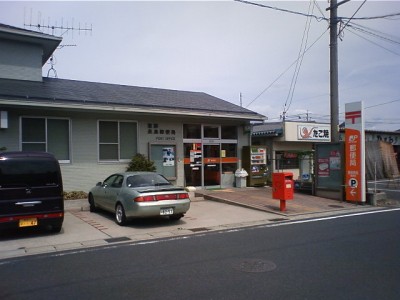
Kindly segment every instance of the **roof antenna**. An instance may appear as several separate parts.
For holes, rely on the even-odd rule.
[[[90,24],[90,28],[86,23],[83,28],[79,22],[78,28],[74,26],[74,19],[72,19],[72,24],[70,27],[68,23],[65,26],[62,18],[61,25],[57,25],[57,21],[52,26],[49,17],[47,21],[47,26],[41,15],[41,12],[38,12],[38,20],[36,24],[33,24],[32,19],[32,8],[30,14],[30,20],[29,24],[25,22],[25,9],[24,12],[24,28],[29,27],[27,28],[32,28],[40,32],[51,35],[60,37],[71,32],[73,39],[73,32],[78,31],[79,35],[82,31],[86,34],[90,32],[91,35],[92,31],[92,24]],[[53,73],[53,78],[58,78],[57,72],[54,67],[56,63],[54,54],[50,57],[50,61],[49,63],[51,66],[47,73],[47,77],[50,77],[50,73]],[[60,44],[56,49],[61,49],[64,47],[76,47],[76,44]]]
[[[51,67],[48,71],[47,75],[48,79],[50,76],[50,72],[52,71],[54,75],[53,78],[58,78],[57,72],[54,67],[55,63],[55,58],[53,54],[50,58],[50,63]]]

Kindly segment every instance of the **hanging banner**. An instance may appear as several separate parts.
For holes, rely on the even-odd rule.
[[[363,107],[363,102],[354,102],[345,104],[345,153],[346,162],[345,175],[345,180],[346,200],[356,202],[366,202],[365,169],[365,135],[364,130]]]

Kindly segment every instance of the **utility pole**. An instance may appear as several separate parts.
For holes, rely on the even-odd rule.
[[[331,142],[339,142],[339,103],[338,80],[338,34],[337,25],[339,21],[337,15],[337,7],[351,0],[345,0],[338,3],[337,0],[330,0],[330,7],[325,10],[330,10],[330,98],[331,132]]]

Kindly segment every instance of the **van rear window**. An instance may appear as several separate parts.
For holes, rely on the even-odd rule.
[[[35,158],[35,160],[17,159],[7,159],[0,162],[0,187],[6,188],[9,187],[24,187],[47,186],[56,186],[60,184],[58,174],[58,167],[57,162],[46,159]]]

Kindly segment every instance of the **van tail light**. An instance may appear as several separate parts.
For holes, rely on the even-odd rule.
[[[135,198],[134,199],[135,202],[147,202],[156,201],[175,200],[180,200],[189,198],[189,194],[187,193],[180,193],[176,194],[161,194],[155,195],[139,196]]]

